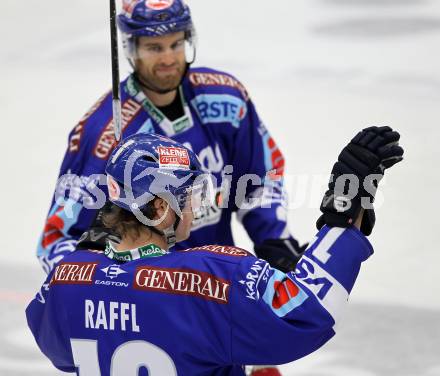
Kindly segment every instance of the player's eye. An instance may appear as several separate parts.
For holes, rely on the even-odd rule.
[[[148,45],[147,51],[151,52],[158,53],[162,52],[162,47],[158,45],[150,45],[149,47]]]
[[[174,43],[171,47],[173,51],[177,51],[182,49],[184,47],[185,41],[183,38],[182,40],[180,40]]]
[[[144,45],[140,46],[140,49],[146,52],[151,53],[159,53],[162,51],[162,47],[160,45],[152,44],[146,44],[148,45]]]

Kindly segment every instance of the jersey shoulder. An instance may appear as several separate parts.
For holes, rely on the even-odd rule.
[[[58,265],[64,264],[87,263],[93,263],[97,264],[106,263],[111,260],[106,256],[103,251],[93,250],[76,250],[66,255],[61,261],[60,261]]]
[[[255,257],[253,254],[241,248],[233,246],[219,245],[206,245],[185,249],[177,252],[193,254],[197,257],[204,257],[207,255],[222,259],[223,258],[234,259],[238,260],[243,257]]]
[[[263,295],[266,288],[269,277],[275,272],[266,261],[258,258],[246,250],[237,247],[216,245],[208,245],[199,247],[191,248],[177,252],[183,254],[186,260],[185,263],[194,266],[195,269],[206,271],[221,279],[226,281],[232,287],[238,289],[238,293],[252,300],[256,300],[258,295]]]
[[[189,70],[185,83],[191,86],[195,94],[196,95],[203,94],[220,94],[237,96],[246,101],[249,101],[249,95],[247,90],[243,84],[234,76],[226,72],[206,67],[194,67]]]
[[[98,99],[82,117],[69,134],[68,147],[68,153],[76,153],[85,148],[92,148],[103,128],[110,122],[112,117],[111,96],[111,92],[107,92]]]
[[[110,264],[112,260],[108,259],[102,251],[82,250],[76,250],[65,256],[54,268],[50,280],[50,285],[92,285],[95,279],[95,276],[98,270]]]
[[[174,252],[181,256],[180,262],[184,265],[201,269],[216,271],[220,274],[226,273],[227,274],[232,275],[236,269],[237,265],[248,262],[246,261],[257,259],[254,255],[247,251],[238,247],[221,245],[207,245],[181,250]]]
[[[84,153],[99,160],[107,160],[116,143],[114,139],[113,120],[112,97],[110,90],[99,98],[80,120],[70,133],[68,145],[68,153],[75,154],[79,152]],[[128,77],[121,83],[121,111],[122,129],[126,128],[139,114],[142,110],[142,105],[134,98],[130,95],[126,89]]]

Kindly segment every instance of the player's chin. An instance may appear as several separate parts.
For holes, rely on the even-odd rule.
[[[157,77],[156,82],[156,86],[162,90],[173,90],[177,88],[180,84],[182,78],[182,74],[175,74],[171,75],[165,75],[161,77]]]

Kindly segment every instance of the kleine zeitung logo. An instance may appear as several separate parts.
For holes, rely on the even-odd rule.
[[[159,146],[157,150],[159,155],[159,161],[160,167],[168,168],[172,167],[179,168],[189,168],[190,162],[188,151],[186,149],[178,147],[171,147]]]

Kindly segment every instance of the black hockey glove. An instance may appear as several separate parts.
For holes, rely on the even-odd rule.
[[[342,151],[333,167],[331,179],[321,204],[320,210],[323,213],[316,223],[319,230],[324,224],[339,227],[348,227],[354,223],[362,208],[365,209],[361,226],[361,231],[366,235],[370,235],[375,223],[375,214],[372,206],[379,181],[383,178],[384,171],[402,160],[404,151],[398,144],[401,135],[388,127],[369,127],[358,133]]]
[[[297,263],[300,259],[308,245],[307,243],[300,247],[299,244],[293,237],[287,239],[267,239],[261,244],[254,247],[255,254],[260,258],[265,260],[273,267],[286,273],[295,269]]]

